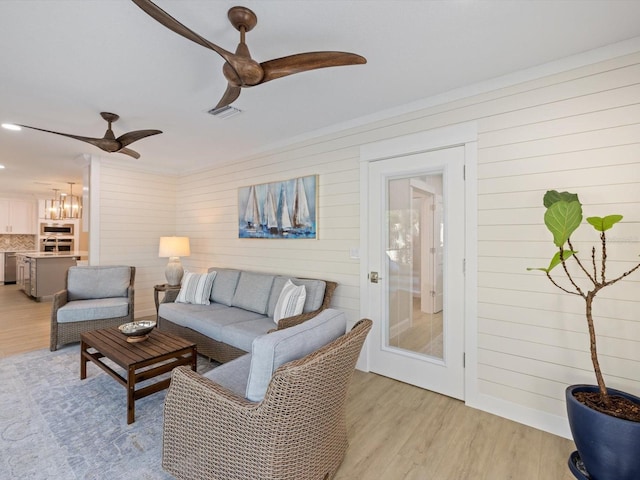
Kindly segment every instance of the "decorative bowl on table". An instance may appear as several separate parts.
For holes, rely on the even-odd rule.
[[[143,320],[127,323],[119,326],[118,328],[120,332],[127,336],[127,341],[131,343],[143,341],[147,339],[150,333],[156,326],[156,322],[151,320]]]

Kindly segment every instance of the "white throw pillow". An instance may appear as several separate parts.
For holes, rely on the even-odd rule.
[[[216,275],[215,271],[205,274],[198,274],[189,272],[185,272],[179,293],[175,301],[177,303],[184,303],[204,305],[210,305],[210,296],[214,280]]]
[[[281,292],[275,307],[273,320],[277,324],[281,318],[286,318],[297,315],[302,313],[306,297],[306,289],[304,285],[296,286],[291,280],[287,280]]]

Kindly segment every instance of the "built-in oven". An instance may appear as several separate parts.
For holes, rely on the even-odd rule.
[[[43,222],[40,225],[40,236],[44,237],[52,235],[71,236],[75,235],[74,234],[74,224],[70,223],[52,222],[47,223]]]
[[[45,252],[72,252],[75,250],[74,245],[74,239],[70,238],[55,236],[50,236],[45,238],[41,239],[40,246],[40,251]]]

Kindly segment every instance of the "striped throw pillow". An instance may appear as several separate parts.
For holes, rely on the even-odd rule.
[[[291,280],[287,280],[281,292],[276,305],[273,318],[276,325],[281,318],[286,318],[300,314],[303,310],[306,297],[306,289],[304,285],[296,286]]]
[[[177,303],[184,303],[204,305],[210,304],[210,296],[214,280],[216,275],[215,271],[205,274],[198,274],[189,272],[185,272],[179,293],[175,301]]]

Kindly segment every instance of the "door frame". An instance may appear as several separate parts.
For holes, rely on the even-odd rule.
[[[360,146],[360,317],[367,317],[373,299],[369,298],[368,275],[369,240],[367,234],[369,226],[369,212],[365,207],[369,200],[369,163],[376,161],[399,157],[434,150],[458,146],[464,146],[465,180],[465,220],[464,333],[465,368],[464,375],[465,402],[474,402],[478,395],[477,372],[477,338],[478,332],[477,309],[478,232],[477,205],[478,190],[477,183],[477,122],[467,122],[450,126],[425,131],[366,144]],[[368,339],[357,367],[362,370],[370,372],[370,351],[373,343]]]

